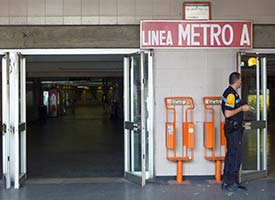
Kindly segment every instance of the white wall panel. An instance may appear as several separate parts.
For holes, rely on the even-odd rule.
[[[195,156],[193,161],[184,165],[184,175],[214,175],[214,163],[204,159],[203,134],[203,122],[204,118],[202,97],[204,96],[221,95],[223,91],[228,85],[228,77],[230,73],[236,69],[236,50],[209,50],[205,51],[201,50],[155,50],[154,54],[155,56],[155,83],[157,87],[155,91],[155,119],[154,124],[155,130],[154,135],[155,139],[156,165],[156,176],[171,175],[176,175],[176,164],[166,160],[165,133],[165,107],[164,98],[168,96],[189,96],[193,97],[195,104],[194,118],[195,124]]]

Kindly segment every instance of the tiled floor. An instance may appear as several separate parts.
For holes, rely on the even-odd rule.
[[[275,199],[275,178],[268,178],[246,183],[245,184],[248,188],[248,192],[226,192],[221,189],[219,184],[210,184],[206,181],[191,181],[190,184],[178,185],[173,185],[153,183],[149,183],[143,188],[122,179],[112,179],[103,181],[93,182],[94,181],[83,183],[59,183],[61,182],[44,184],[38,183],[34,183],[31,181],[19,190],[5,190],[0,184],[0,199],[3,200],[73,200],[105,200],[109,199],[116,200],[182,200],[191,200],[271,200]]]
[[[104,177],[119,177],[123,176],[124,164],[124,155],[123,120],[111,120],[109,115],[103,113],[101,106],[87,106],[85,107],[77,107],[75,117],[69,111],[68,115],[56,118],[51,118],[44,124],[37,123],[28,126],[28,177],[33,178],[41,177],[48,178],[60,178],[83,177],[93,177],[97,176]]]

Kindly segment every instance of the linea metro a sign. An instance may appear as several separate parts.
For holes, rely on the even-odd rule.
[[[253,42],[252,33],[252,25],[253,25],[251,21],[217,21],[213,20],[209,21],[185,21],[181,20],[173,21],[166,21],[155,20],[149,21],[141,21],[140,28],[140,47],[144,49],[161,48],[234,48],[243,49],[252,48],[252,40]]]

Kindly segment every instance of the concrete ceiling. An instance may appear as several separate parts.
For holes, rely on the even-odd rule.
[[[27,77],[33,78],[36,77],[72,77],[123,77],[123,55],[72,55],[44,56],[38,55],[40,56],[26,56],[27,65]]]

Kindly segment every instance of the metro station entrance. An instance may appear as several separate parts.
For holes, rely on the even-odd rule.
[[[275,51],[261,50],[254,50],[239,53],[239,69],[242,75],[242,86],[241,90],[242,100],[255,108],[255,110],[251,112],[245,113],[246,128],[244,136],[243,154],[242,177],[243,180],[247,180],[274,174],[275,168],[274,152],[273,146],[275,139],[273,132],[275,131],[274,126],[274,115],[273,117],[275,103],[274,92],[275,63]]]
[[[28,171],[34,163],[30,162],[27,151],[31,150],[32,154],[31,159],[39,156],[39,149],[43,142],[38,145],[31,148],[27,145],[33,144],[29,140],[27,141],[28,128],[26,116],[26,86],[32,81],[26,80],[26,70],[30,57],[41,56],[56,56],[93,55],[118,55],[122,56],[123,82],[123,95],[124,93],[123,107],[124,113],[122,114],[125,122],[125,132],[123,126],[120,132],[124,141],[119,148],[124,150],[122,157],[124,164],[124,171],[122,168],[122,175],[124,174],[126,178],[143,186],[145,185],[147,179],[152,178],[153,174],[153,139],[152,135],[153,127],[153,81],[152,54],[149,52],[140,51],[132,49],[118,50],[113,49],[107,50],[87,50],[76,49],[74,50],[66,50],[19,50],[3,51],[4,56],[2,62],[2,83],[3,99],[2,103],[3,110],[2,115],[3,123],[3,181],[6,188],[13,187],[17,189],[26,181],[29,174]],[[69,147],[62,145],[62,141],[57,144],[61,150]],[[31,134],[38,132],[33,125],[30,129]],[[110,165],[116,162],[115,157],[111,158]],[[67,136],[72,138],[73,130],[66,130],[71,132]],[[71,167],[64,164],[64,171]],[[50,160],[46,160],[43,164],[50,164]],[[78,172],[81,172],[81,164],[79,164]],[[103,122],[103,126],[108,126],[108,123]],[[90,86],[83,86],[83,84],[78,86],[90,88]],[[102,145],[102,148],[108,149],[108,147]],[[38,152],[34,157],[32,152]],[[65,140],[66,134],[62,133]],[[104,172],[98,172],[98,174],[104,174]],[[111,143],[112,139],[107,138]],[[67,155],[69,160],[71,155]],[[90,177],[89,172],[86,177]],[[46,75],[47,70],[43,71]],[[67,120],[71,117],[66,116]],[[46,147],[50,150],[51,146]],[[32,177],[32,173],[30,173],[30,178]],[[99,155],[90,155],[93,156],[101,156]],[[84,129],[85,123],[82,125]],[[79,142],[76,139],[75,143]],[[98,164],[95,161],[94,165]],[[56,159],[61,158],[57,156]],[[37,172],[40,173],[38,168]],[[61,125],[57,123],[57,126]]]

